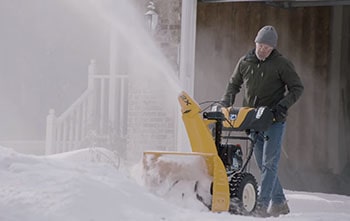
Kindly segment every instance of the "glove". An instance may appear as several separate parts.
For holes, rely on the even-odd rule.
[[[277,122],[281,122],[285,121],[288,114],[287,113],[287,108],[279,104],[277,105],[272,108],[272,112],[274,116],[275,121]]]

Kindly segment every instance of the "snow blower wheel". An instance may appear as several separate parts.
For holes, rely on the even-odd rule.
[[[230,203],[229,212],[232,214],[243,215],[247,215],[251,214],[254,210],[256,205],[258,192],[257,182],[255,178],[252,174],[246,172],[242,173],[237,173],[233,175],[230,179],[229,183],[230,193]],[[210,190],[210,194],[214,193],[213,192],[213,183],[211,183]],[[205,205],[209,208],[211,206]]]
[[[230,197],[231,201],[230,205],[229,212],[235,214],[248,215],[255,209],[257,198],[257,193],[258,193],[256,180],[252,174],[246,172],[234,174],[231,178],[229,183],[230,189]]]

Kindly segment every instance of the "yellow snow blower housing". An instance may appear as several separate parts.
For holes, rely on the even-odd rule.
[[[245,162],[242,160],[242,152],[239,145],[221,144],[221,134],[222,130],[244,131],[249,129],[261,131],[267,129],[272,122],[272,113],[265,108],[221,108],[217,111],[203,112],[198,104],[186,93],[182,92],[178,98],[181,107],[182,117],[189,139],[192,150],[192,152],[168,152],[152,151],[144,152],[143,161],[143,165],[146,176],[149,170],[156,167],[161,167],[159,171],[160,177],[165,176],[173,171],[185,168],[175,168],[170,162],[161,164],[160,157],[170,156],[174,157],[193,156],[202,158],[205,163],[206,171],[212,178],[211,192],[212,196],[211,202],[209,207],[213,212],[229,211],[233,213],[248,214],[254,210],[257,196],[257,184],[254,176],[245,171],[247,164],[252,154],[253,142],[248,136],[242,138],[241,136],[235,138],[248,140],[252,141],[251,149]]]

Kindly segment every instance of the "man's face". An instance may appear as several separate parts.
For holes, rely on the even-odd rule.
[[[262,43],[256,43],[256,48],[255,53],[259,60],[265,60],[271,53],[273,49],[274,48],[266,44]]]

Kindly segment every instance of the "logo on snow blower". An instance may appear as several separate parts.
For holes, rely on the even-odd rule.
[[[260,119],[263,114],[263,113],[265,109],[265,107],[261,107],[259,108],[258,108],[256,116],[256,119]]]
[[[191,105],[191,103],[189,99],[184,95],[181,95],[180,97],[185,104],[187,106]]]

